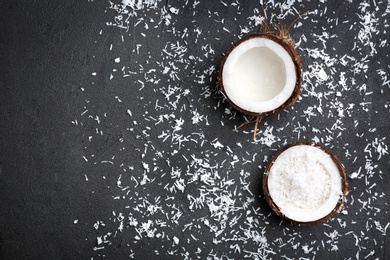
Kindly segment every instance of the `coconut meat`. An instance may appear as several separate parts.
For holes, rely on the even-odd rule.
[[[292,94],[296,85],[297,77],[294,63],[289,53],[278,43],[272,40],[262,37],[254,37],[242,42],[234,48],[228,55],[224,64],[222,74],[222,78],[225,92],[229,99],[239,107],[250,112],[261,113],[272,111],[282,105]]]
[[[280,154],[274,162],[268,173],[268,179],[267,183],[270,196],[283,215],[290,219],[301,222],[310,222],[318,220],[328,215],[336,206],[342,194],[342,181],[339,169],[329,154],[317,147],[308,145],[297,145],[289,148]]]

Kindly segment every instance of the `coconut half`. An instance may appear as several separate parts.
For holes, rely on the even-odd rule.
[[[329,151],[314,143],[292,143],[278,152],[267,166],[263,176],[263,190],[267,201],[274,212],[281,217],[300,223],[314,223],[324,221],[331,217],[335,213],[342,209],[348,189],[345,171],[338,159]]]
[[[229,49],[222,62],[219,73],[219,83],[220,89],[232,107],[247,115],[263,117],[268,114],[273,113],[295,102],[298,97],[302,83],[302,66],[299,55],[295,49],[293,40],[285,33],[280,33],[266,32],[264,33],[257,33],[243,38],[236,43]]]

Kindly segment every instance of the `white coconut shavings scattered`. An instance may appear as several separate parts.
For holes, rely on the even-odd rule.
[[[211,5],[198,1],[187,1],[125,0],[120,3],[108,2],[107,10],[112,17],[97,35],[97,49],[105,46],[111,61],[107,71],[91,70],[91,85],[83,88],[84,107],[72,124],[84,129],[83,144],[86,148],[80,158],[87,165],[99,168],[83,173],[88,184],[101,179],[112,196],[112,208],[102,208],[101,220],[89,225],[96,233],[96,242],[91,251],[91,256],[103,256],[112,250],[125,250],[130,258],[143,258],[141,245],[146,245],[157,257],[188,259],[320,259],[347,247],[351,255],[342,255],[347,259],[380,259],[385,256],[384,239],[389,233],[389,207],[386,183],[389,155],[387,136],[379,136],[377,129],[386,127],[380,116],[389,119],[390,103],[386,98],[390,90],[389,41],[390,4],[385,1],[342,2],[339,10],[348,9],[349,16],[329,11],[326,1],[321,1],[289,29],[304,63],[304,83],[301,96],[295,105],[260,122],[256,140],[252,140],[253,124],[238,128],[247,119],[229,106],[215,90],[219,62],[229,45],[243,36],[255,31],[264,19],[276,25],[280,20],[289,23],[308,9],[302,1],[263,1],[266,18],[260,5],[223,1]],[[261,191],[261,174],[271,155],[287,143],[302,140],[312,140],[338,152],[338,157],[346,167],[350,190],[345,209],[328,222],[307,228],[285,222],[275,216],[265,204]],[[108,89],[100,101],[88,95],[90,91],[98,91],[97,86]],[[117,86],[116,78],[121,78],[127,86]],[[125,44],[127,52],[119,57],[118,52]],[[238,17],[248,23],[237,24]],[[188,23],[183,23],[184,12]]]

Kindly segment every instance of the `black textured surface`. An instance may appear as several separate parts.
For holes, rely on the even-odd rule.
[[[224,113],[228,106],[220,94],[214,92],[217,70],[207,76],[205,84],[193,82],[212,64],[217,69],[225,51],[239,38],[241,28],[248,27],[252,32],[257,27],[248,18],[259,5],[255,2],[243,1],[236,6],[226,6],[219,1],[202,1],[197,7],[177,1],[160,2],[157,9],[137,11],[151,25],[148,30],[132,27],[137,21],[130,19],[130,31],[107,25],[117,15],[106,1],[21,1],[1,0],[0,8],[0,259],[86,259],[97,258],[122,259],[133,255],[137,259],[192,259],[212,257],[241,259],[245,257],[256,258],[252,253],[265,246],[258,241],[241,239],[249,217],[258,220],[251,230],[260,234],[265,227],[268,247],[273,253],[258,252],[258,257],[281,259],[356,259],[390,259],[389,225],[390,221],[389,186],[390,156],[378,150],[378,143],[387,150],[390,124],[389,84],[377,72],[383,68],[389,79],[389,6],[382,2],[370,2],[368,9],[380,20],[370,38],[378,53],[370,57],[371,48],[350,35],[357,35],[363,12],[358,5],[340,2],[295,4],[299,12],[319,9],[324,15],[313,14],[302,20],[303,25],[290,31],[296,42],[304,33],[309,40],[300,44],[300,50],[305,71],[310,71],[313,61],[325,64],[326,60],[312,59],[304,49],[322,48],[322,41],[310,42],[310,35],[326,32],[337,37],[326,38],[326,52],[338,61],[344,53],[362,60],[368,55],[368,69],[352,73],[354,61],[345,65],[324,66],[334,85],[326,81],[321,84],[309,75],[303,79],[314,84],[316,92],[323,93],[322,106],[324,113],[311,118],[301,111],[318,104],[318,99],[310,94],[311,84],[306,84],[300,100],[294,107],[265,119],[259,126],[259,140],[265,136],[265,129],[271,125],[276,138],[270,146],[252,140],[252,125],[234,131],[244,120],[243,115]],[[303,226],[283,221],[273,214],[267,205],[261,191],[261,172],[267,160],[288,141],[318,141],[336,154],[347,170],[347,176],[358,172],[358,177],[349,178],[350,196],[346,204],[347,214],[339,214],[324,224]],[[188,167],[192,154],[207,159],[211,165],[216,164],[221,184],[213,186],[222,195],[223,183],[229,179],[235,180],[238,191],[244,193],[241,171],[248,172],[251,194],[235,198],[238,208],[250,198],[254,198],[246,210],[237,210],[238,224],[223,229],[207,207],[190,210],[187,194],[198,194],[204,183],[194,182],[187,185],[185,191],[172,194],[163,187],[174,182],[170,176],[171,168],[194,171],[195,167]],[[137,232],[127,223],[130,215],[141,221],[163,219],[168,225],[155,228],[165,237],[135,239]],[[188,48],[183,57],[189,62],[177,62],[162,55],[168,43],[178,42]],[[176,121],[180,117],[186,122],[178,132],[195,140],[186,142],[181,147],[173,137],[164,142],[160,136],[164,131],[172,133]],[[160,196],[163,211],[153,215],[134,209],[145,198],[151,201]],[[160,59],[178,65],[177,74],[182,80],[170,80],[154,62]],[[173,6],[181,10],[174,14],[170,25],[150,21],[160,19],[160,8]],[[147,176],[158,180],[143,186],[133,185],[131,174],[139,181],[145,171],[144,162],[153,169]],[[143,90],[137,80],[144,80],[149,69],[157,69],[150,77],[161,80],[159,84],[148,83]],[[98,236],[112,232],[104,249],[94,251]],[[113,212],[124,212],[126,228],[120,233]],[[172,204],[179,205],[183,215],[177,223],[172,220]],[[207,117],[209,122],[191,123],[194,110]],[[204,223],[205,218],[223,231],[218,238]],[[123,62],[130,71],[139,71],[129,77],[123,77],[113,70],[121,71]],[[348,90],[344,90],[338,82],[342,71],[346,71]],[[178,101],[177,108],[170,104],[184,89],[189,89],[190,93]],[[162,92],[167,85],[179,87],[167,98]],[[209,42],[215,52],[205,56],[201,46]],[[337,101],[344,105],[345,117],[337,117]],[[124,186],[130,185],[129,193],[117,188],[119,175]],[[152,121],[161,115],[175,115],[158,124]],[[190,27],[187,37],[172,34],[173,26],[179,33]],[[93,225],[102,220],[107,224],[103,231],[95,229]],[[266,11],[279,14],[279,8],[269,4]],[[295,11],[284,20],[289,25],[296,17]],[[332,243],[327,235],[336,230],[338,234]],[[235,237],[236,239],[213,243],[213,239]],[[220,150],[212,145],[214,139],[224,145]],[[193,222],[196,227],[183,231],[184,225]],[[239,165],[230,166],[235,156],[240,159]],[[180,245],[174,246],[173,236],[180,238]],[[386,229],[381,232],[376,225],[377,220]],[[358,90],[365,83],[368,93]],[[155,109],[156,100],[160,100],[161,109]],[[228,215],[230,222],[236,212],[230,211]],[[191,60],[188,53],[203,59]],[[136,55],[137,44],[141,44],[140,54]],[[195,26],[204,30],[197,36]],[[124,172],[122,165],[134,169]],[[305,253],[304,245],[314,249]],[[120,65],[113,61],[121,56]],[[242,251],[233,249],[237,243]],[[204,91],[210,91],[210,96],[205,97]],[[349,104],[356,104],[352,109],[347,109]],[[133,113],[129,120],[128,109]],[[331,250],[334,243],[338,250]],[[101,122],[94,119],[98,114]]]

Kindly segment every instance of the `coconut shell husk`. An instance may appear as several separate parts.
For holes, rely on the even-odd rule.
[[[280,29],[279,32],[270,32],[267,25],[266,29],[260,28],[258,32],[251,35],[245,37],[241,39],[232,45],[221,62],[220,67],[217,86],[218,84],[219,89],[222,93],[231,106],[238,111],[249,116],[251,116],[251,120],[255,119],[257,123],[261,119],[266,116],[274,113],[286,108],[286,107],[295,103],[300,93],[303,80],[302,75],[302,63],[299,55],[294,45],[294,41],[285,29]],[[238,106],[233,102],[229,98],[224,90],[224,86],[222,74],[224,65],[230,53],[240,44],[245,41],[254,38],[266,38],[275,42],[282,46],[289,54],[291,57],[295,66],[295,70],[297,78],[294,90],[289,99],[285,101],[282,105],[275,109],[274,110],[262,113],[257,113],[245,110]]]
[[[276,153],[266,167],[263,176],[263,180],[262,186],[263,190],[266,200],[271,208],[278,216],[296,223],[305,224],[318,223],[323,222],[327,220],[336,213],[340,212],[344,207],[346,196],[348,192],[348,185],[345,170],[341,163],[335,155],[328,150],[317,144],[313,142],[295,142],[287,145]],[[327,153],[336,164],[340,174],[342,185],[342,196],[341,194],[338,202],[331,212],[322,218],[314,221],[308,222],[301,222],[291,219],[287,217],[282,213],[280,209],[274,202],[269,192],[268,187],[268,175],[274,163],[281,153],[294,146],[298,146],[299,145],[308,145],[316,147]]]

